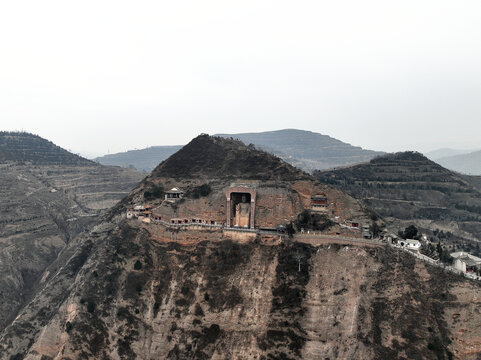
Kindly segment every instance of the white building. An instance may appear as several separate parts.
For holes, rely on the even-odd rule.
[[[419,250],[421,246],[421,244],[419,240],[411,239],[405,239],[407,240],[401,239],[399,242],[400,246],[412,250]]]
[[[458,270],[462,271],[463,273],[476,272],[481,270],[481,259],[468,253],[462,251],[460,252],[456,252],[449,254],[454,260],[454,267]]]
[[[183,198],[184,192],[178,188],[175,187],[170,190],[165,192],[165,198],[163,198],[167,201],[174,202]]]

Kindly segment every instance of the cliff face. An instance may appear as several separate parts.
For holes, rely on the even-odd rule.
[[[152,240],[147,232],[134,223],[123,220],[118,228],[104,224],[95,234],[95,242],[86,239],[66,264],[53,275],[43,290],[1,336],[1,358],[52,359],[108,358],[137,359],[226,359],[406,358],[447,359],[451,357],[473,359],[481,352],[481,337],[477,328],[481,320],[479,292],[479,285],[465,281],[419,262],[409,255],[384,248],[369,248],[333,245],[314,247],[300,243],[240,244],[234,241],[204,241],[188,246],[174,242],[160,243]]]

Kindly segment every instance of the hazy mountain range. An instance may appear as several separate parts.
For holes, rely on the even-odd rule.
[[[475,151],[472,149],[459,149],[445,148],[441,148],[439,149],[433,150],[428,152],[424,152],[424,155],[428,158],[435,161],[442,158],[449,157],[457,155],[465,154]]]
[[[275,154],[292,165],[308,171],[330,168],[363,162],[383,153],[378,151],[364,150],[328,136],[308,131],[290,129],[256,133],[222,134],[216,135],[221,137],[238,139],[247,144],[252,144],[259,148]],[[150,171],[161,162],[178,150],[182,146],[156,146],[149,148],[108,155],[96,158],[95,161],[105,165],[133,166],[140,170]]]
[[[133,167],[140,171],[145,171],[149,172],[161,162],[166,159],[180,149],[183,145],[175,145],[173,146],[155,146],[137,150],[132,150],[125,152],[105,155],[94,159],[97,162],[103,165],[107,165],[127,167]]]
[[[290,129],[254,133],[220,134],[216,136],[238,139],[247,144],[252,144],[259,148],[276,155],[292,165],[307,171],[331,169],[360,163],[368,161],[379,155],[385,154],[384,152],[368,150],[345,143],[329,136],[309,131]],[[134,167],[140,171],[150,172],[161,162],[180,149],[182,145],[173,146],[155,146],[143,149],[111,154],[93,159],[100,164],[127,167]],[[451,170],[470,175],[481,175],[481,151],[466,150],[447,148],[442,148],[425,153],[425,156]]]
[[[473,150],[475,149],[468,150],[464,150],[447,148],[443,148],[425,153],[425,156],[446,168],[463,174],[472,175],[481,175],[481,150]]]
[[[481,175],[481,150],[469,153],[451,156],[440,158],[436,160],[439,164],[447,168],[464,174],[475,175]]]
[[[317,169],[325,169],[368,161],[377,156],[383,154],[383,152],[367,150],[343,142],[329,136],[309,131],[290,129],[255,133],[223,134],[218,134],[218,136],[227,137],[232,137],[240,140],[247,144],[251,143],[264,150],[272,153],[280,157],[289,163],[299,168],[310,171]]]

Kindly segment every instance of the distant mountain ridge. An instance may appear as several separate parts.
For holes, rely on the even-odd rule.
[[[462,150],[460,149],[444,148],[440,148],[435,150],[423,153],[426,157],[434,161],[436,161],[439,159],[452,156],[470,153],[470,152],[475,151],[474,149],[470,150],[466,149]]]
[[[451,156],[440,158],[436,160],[439,164],[451,170],[465,174],[472,175],[481,175],[481,149],[470,153]]]
[[[30,163],[36,165],[95,165],[95,163],[82,157],[72,153],[39,136],[25,132],[8,132],[2,131],[0,134],[0,163],[10,162],[19,163]]]
[[[307,171],[319,169],[325,169],[354,164],[368,161],[376,156],[384,154],[383,152],[362,149],[325,135],[308,131],[292,129],[254,133],[220,134],[215,136],[238,139],[247,145],[252,144],[261,149],[276,155],[292,165]],[[133,166],[139,170],[151,171],[161,162],[178,150],[183,146],[155,146],[144,149],[130,151],[98,157],[94,160],[104,165],[114,165],[126,167]]]
[[[361,147],[356,147],[326,135],[309,131],[293,129],[282,130],[254,133],[222,134],[217,134],[217,136],[226,137],[231,137],[242,141],[247,144],[251,143],[282,158],[286,161],[295,166],[309,171],[326,169],[369,161],[376,156],[384,154],[383,152],[362,149]]]
[[[130,167],[132,166],[136,168],[140,171],[145,171],[149,172],[157,166],[161,162],[182,148],[182,145],[174,145],[172,146],[154,146],[143,149],[136,150],[132,150],[125,152],[110,154],[95,158],[94,161],[95,161],[103,165],[110,165],[115,166]]]

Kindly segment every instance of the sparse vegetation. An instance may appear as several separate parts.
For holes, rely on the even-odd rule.
[[[195,310],[194,314],[197,316],[201,316],[200,317],[204,316],[204,313],[201,306],[198,304],[196,304]]]
[[[209,136],[204,134],[197,137],[153,170],[152,174],[157,177],[192,178],[232,178],[241,177],[245,179],[253,178],[264,180],[281,178],[284,180],[310,178],[307,174],[300,173],[298,169],[286,163],[276,156],[260,150],[250,149],[240,141],[218,137]]]
[[[194,188],[186,194],[186,196],[191,197],[195,199],[199,199],[200,197],[204,197],[208,196],[211,192],[212,190],[210,185],[206,183]]]
[[[90,313],[94,312],[94,311],[96,307],[95,303],[91,301],[90,300],[87,304],[87,308],[86,306],[88,312]]]
[[[162,198],[164,194],[164,190],[162,186],[160,185],[151,184],[148,188],[148,190],[144,191],[144,199],[147,201],[158,199]]]
[[[334,224],[329,218],[326,214],[322,214],[314,212],[310,210],[305,210],[299,214],[294,224],[298,231],[302,229],[307,230],[322,231],[327,229],[334,225]]]
[[[416,240],[420,239],[421,235],[416,227],[417,226],[411,225],[407,227],[406,227],[404,231],[399,230],[398,235],[403,239],[416,239]]]
[[[65,325],[65,330],[68,334],[72,329],[72,325],[68,320]]]

